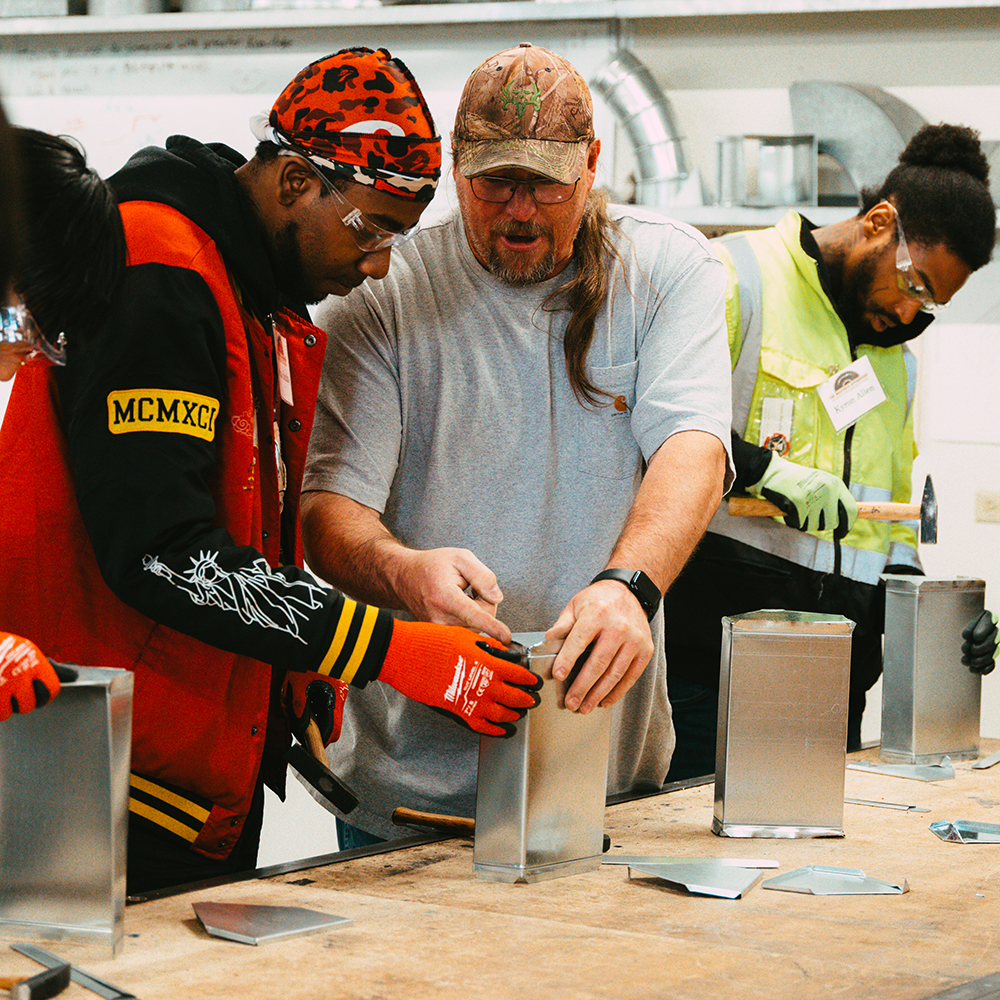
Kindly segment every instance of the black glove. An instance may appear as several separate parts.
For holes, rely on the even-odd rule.
[[[307,743],[306,731],[311,718],[315,720],[325,747],[340,737],[343,709],[348,687],[340,681],[314,672],[290,671],[286,676],[283,694],[283,702],[292,732],[303,744]]]
[[[982,675],[988,674],[994,669],[998,651],[998,638],[997,615],[985,609],[979,616],[968,624],[962,632],[963,641],[961,662],[969,667],[970,672]]]

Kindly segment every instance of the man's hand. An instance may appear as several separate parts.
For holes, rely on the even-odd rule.
[[[835,538],[843,538],[851,530],[857,517],[857,503],[841,479],[827,472],[793,463],[774,453],[760,482],[747,488],[749,493],[770,501],[783,510],[785,523],[790,527],[805,531],[833,530]]]
[[[418,620],[450,625],[459,625],[487,635],[506,645],[512,641],[510,629],[496,618],[496,611],[503,598],[495,574],[469,550],[457,548],[439,548],[430,550],[400,550],[396,558],[399,567],[395,572],[394,588],[406,609]]]
[[[613,580],[603,580],[586,587],[572,598],[545,637],[551,639],[564,638],[564,643],[553,664],[553,675],[558,680],[565,679],[587,647],[593,644],[592,650],[566,693],[565,706],[584,715],[599,706],[608,707],[621,699],[641,675],[652,655],[654,648],[648,620],[636,597],[622,584]]]
[[[990,673],[994,668],[1000,646],[998,646],[998,622],[997,615],[985,609],[977,618],[968,623],[961,633],[963,638],[961,662],[969,667],[970,672],[985,675]]]
[[[0,721],[6,720],[11,714],[28,712],[45,705],[57,695],[60,689],[60,681],[53,666],[36,645],[29,640],[6,632],[0,632]]]
[[[539,702],[540,677],[520,663],[518,653],[491,645],[478,634],[467,629],[430,623],[396,620],[384,663],[377,679],[390,685],[405,695],[451,717],[473,731],[490,736],[512,736],[515,732],[514,724]]]

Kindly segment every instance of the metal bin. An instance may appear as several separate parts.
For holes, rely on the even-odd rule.
[[[930,764],[940,762],[946,756],[955,761],[979,756],[981,679],[961,663],[961,630],[984,610],[985,581],[971,578],[929,579],[919,576],[884,574],[886,596],[880,755],[885,761]]]
[[[482,737],[480,742],[473,865],[477,878],[502,882],[533,882],[600,868],[602,857],[611,711],[600,708],[585,716],[560,708],[567,684],[552,680],[554,652],[543,658],[532,657],[531,668],[544,677],[540,704],[518,723],[516,735],[506,739]],[[544,639],[544,633],[515,634],[514,639],[529,647]]]
[[[80,667],[78,680],[65,683],[56,699],[45,707],[0,723],[0,870],[3,874],[0,895],[0,934],[60,939],[74,937],[106,943],[113,955],[121,944],[124,916],[133,674],[119,669]]]
[[[723,620],[719,712],[713,832],[722,836],[788,838],[842,836],[851,636],[855,624],[842,616],[778,610],[762,610]]]

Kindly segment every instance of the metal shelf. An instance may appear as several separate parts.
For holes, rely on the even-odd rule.
[[[278,6],[260,0],[252,10],[143,14],[116,16],[55,16],[0,19],[0,45],[16,36],[102,35],[147,35],[166,32],[204,32],[378,25],[462,24],[586,20],[608,21],[717,16],[981,8],[998,8],[997,0],[783,0],[567,0],[502,0],[498,2],[450,3],[382,3],[377,0],[345,0],[337,6]]]
[[[851,206],[779,206],[763,208],[715,205],[709,206],[678,206],[658,210],[671,217],[697,227],[723,227],[735,229],[765,227],[775,225],[789,211],[794,210],[805,216],[809,221],[817,225],[826,225],[850,218],[857,210]]]

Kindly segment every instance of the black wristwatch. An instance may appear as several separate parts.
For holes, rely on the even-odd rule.
[[[652,619],[659,607],[661,599],[659,588],[644,572],[617,568],[610,568],[596,575],[591,583],[607,579],[615,580],[626,585],[635,597],[646,614],[648,621]]]

